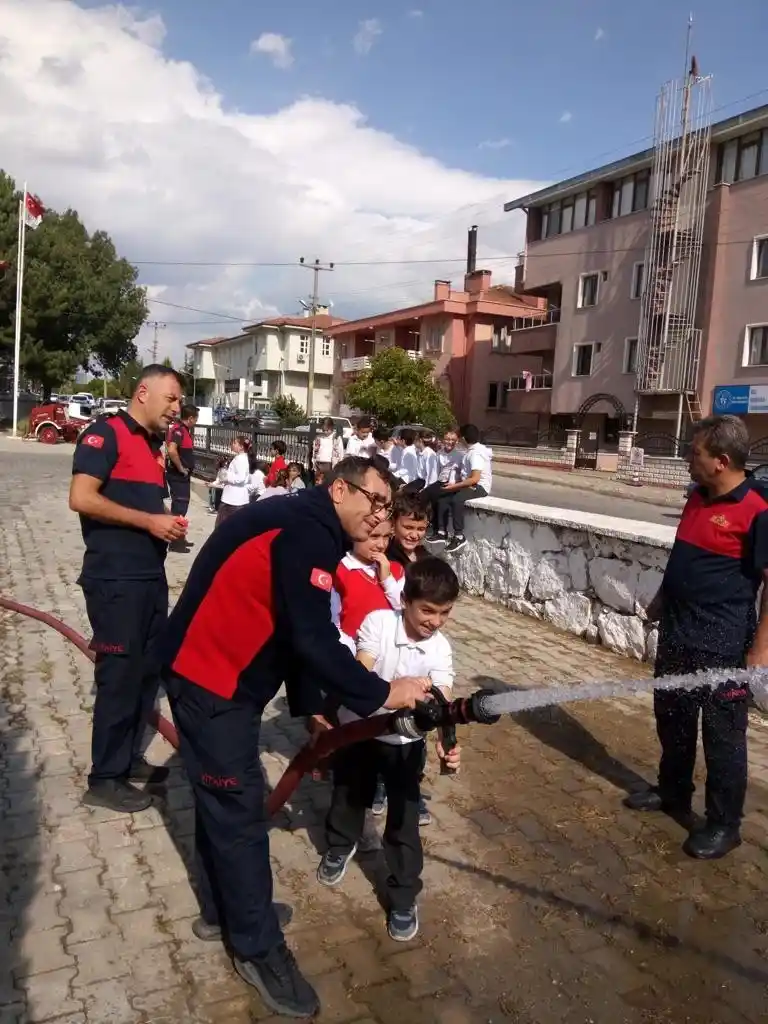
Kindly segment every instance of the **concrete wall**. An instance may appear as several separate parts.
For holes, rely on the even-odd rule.
[[[573,511],[567,518],[554,514],[553,509],[493,498],[470,501],[466,529],[468,544],[457,554],[449,557],[465,590],[524,614],[551,622],[555,626],[633,658],[642,660],[654,658],[658,631],[647,622],[646,610],[658,590],[675,533],[674,528]]]

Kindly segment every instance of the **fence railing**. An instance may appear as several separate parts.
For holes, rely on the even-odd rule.
[[[552,373],[547,371],[536,374],[521,374],[509,379],[507,383],[507,391],[517,391],[550,390],[552,387],[553,378]]]
[[[313,423],[302,429],[246,429],[227,426],[196,426],[194,432],[194,443],[198,474],[206,478],[212,478],[215,474],[216,463],[220,457],[232,454],[232,444],[238,437],[245,437],[251,442],[251,450],[257,460],[268,462],[272,459],[271,450],[276,441],[282,441],[286,446],[285,460],[298,463],[306,470],[310,470],[313,444],[317,429]]]
[[[490,445],[494,444],[502,446],[537,448],[563,448],[566,443],[566,430],[558,427],[553,427],[548,431],[541,432],[536,428],[516,427],[509,430],[505,430],[501,428],[490,428],[483,433],[483,443]]]

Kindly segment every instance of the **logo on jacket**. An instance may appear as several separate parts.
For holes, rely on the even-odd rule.
[[[102,436],[94,434],[88,434],[83,439],[84,443],[89,446],[100,450],[104,444],[104,439]]]
[[[327,592],[331,591],[333,582],[331,574],[321,569],[316,568],[312,570],[310,578],[311,584],[316,587]]]
[[[716,514],[711,517],[710,522],[719,528],[726,529],[730,527],[730,523],[724,515],[720,514]]]

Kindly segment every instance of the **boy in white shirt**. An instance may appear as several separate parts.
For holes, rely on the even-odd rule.
[[[438,480],[438,464],[437,455],[434,448],[427,442],[433,440],[433,432],[426,430],[421,430],[417,436],[414,443],[417,453],[418,478],[424,480],[427,487],[434,483]]]
[[[472,423],[461,427],[460,434],[467,447],[463,457],[461,468],[461,479],[457,482],[445,485],[440,494],[438,501],[438,522],[447,524],[448,517],[452,517],[454,534],[445,549],[447,553],[457,552],[466,545],[464,530],[466,501],[490,495],[492,484],[492,450],[480,443],[480,431]],[[435,539],[437,543],[444,542],[447,538],[438,534]]]
[[[369,458],[376,452],[377,443],[372,433],[373,425],[370,417],[365,416],[360,419],[355,428],[355,433],[349,438],[346,448],[346,456],[357,456]]]
[[[362,835],[367,808],[372,804],[378,776],[383,776],[388,798],[388,810],[383,839],[384,852],[390,873],[387,880],[389,936],[397,941],[408,941],[416,936],[419,926],[416,899],[422,887],[423,854],[419,830],[419,783],[425,739],[414,740],[396,735],[387,735],[340,750],[334,762],[333,798],[326,822],[327,851],[322,858],[317,873],[319,883],[331,887],[341,883]],[[401,611],[381,610],[370,613],[359,630],[357,648],[359,661],[388,681],[413,673],[430,678],[434,686],[450,696],[454,678],[451,645],[440,630],[449,616],[459,592],[458,578],[446,562],[430,556],[407,567]],[[461,763],[459,746],[445,753],[438,734],[437,754],[449,770],[456,771]],[[358,716],[342,706],[339,710],[340,723],[352,721]]]
[[[409,428],[404,428],[400,435],[403,445],[402,452],[399,465],[395,475],[406,484],[412,483],[420,478],[419,453],[416,446],[417,436],[415,431]]]
[[[376,453],[388,461],[391,473],[396,474],[399,467],[402,455],[402,450],[391,437],[391,433],[387,428],[379,427],[374,433],[374,438],[376,442]]]

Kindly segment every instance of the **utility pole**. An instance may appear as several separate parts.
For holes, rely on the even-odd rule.
[[[319,272],[324,271],[334,271],[334,263],[322,264],[317,258],[312,265],[306,263],[302,256],[299,261],[300,265],[313,272],[313,289],[311,301],[311,325],[307,395],[307,419],[311,418],[313,414],[314,384],[315,353],[316,341],[316,321],[318,305],[318,294]]]
[[[164,329],[168,326],[164,323],[155,321],[149,321],[147,325],[153,327],[153,342],[151,350],[151,360],[154,365],[158,360],[158,347],[159,343],[158,338],[158,334],[159,330]]]

